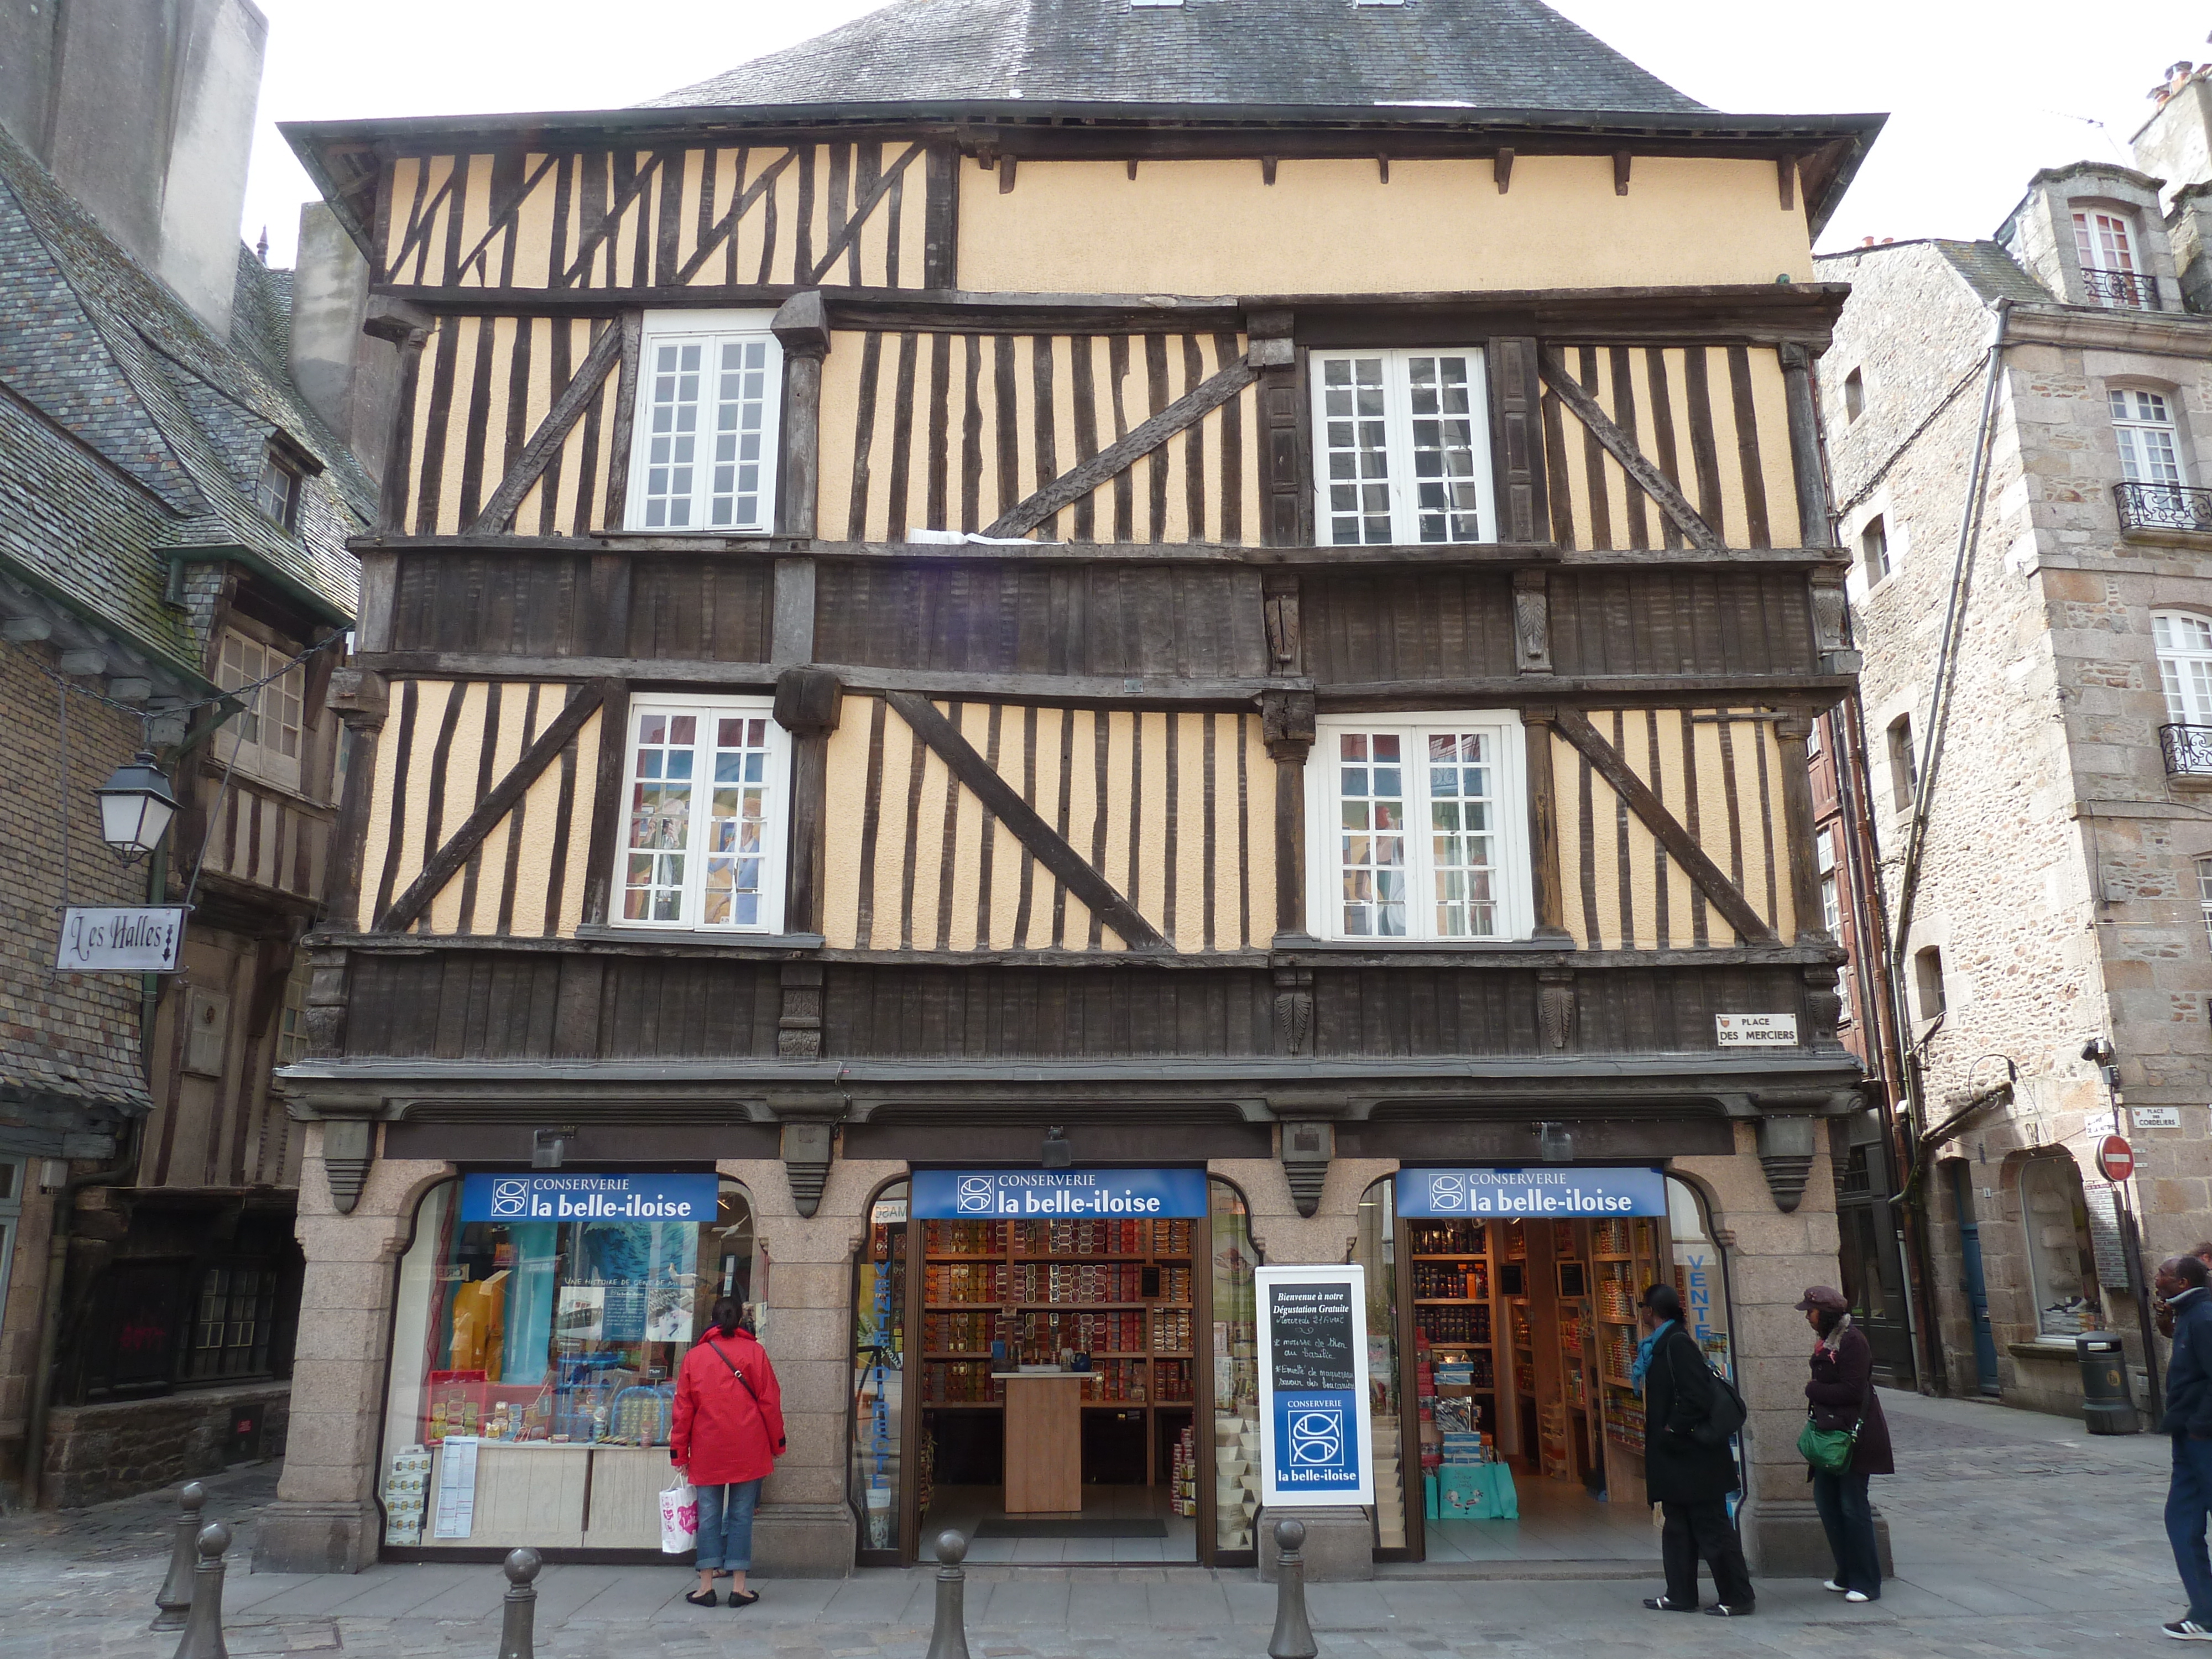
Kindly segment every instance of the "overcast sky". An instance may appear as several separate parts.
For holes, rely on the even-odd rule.
[[[1781,4],[1775,0],[1553,0],[1558,9],[1684,92],[1717,108],[1749,112],[1889,112],[1892,119],[1821,242],[1827,250],[1865,237],[1987,236],[2019,198],[2034,169],[2079,159],[2126,160],[2129,139],[2151,112],[2145,94],[2171,62],[2211,58],[2212,3],[2162,0],[1853,0],[1844,5]],[[788,45],[874,9],[867,0],[380,0],[371,9],[319,0],[257,0],[270,21],[268,60],[243,233],[250,242],[267,228],[272,264],[292,263],[300,204],[314,192],[273,125],[276,120],[623,106]],[[1265,0],[1236,0],[1257,14]]]

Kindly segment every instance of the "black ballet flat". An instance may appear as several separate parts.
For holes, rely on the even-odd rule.
[[[688,1592],[683,1599],[688,1603],[696,1607],[710,1607],[719,1605],[716,1591],[710,1588],[706,1589]]]
[[[749,1607],[758,1601],[760,1595],[759,1592],[732,1590],[730,1595],[730,1605],[733,1609]]]

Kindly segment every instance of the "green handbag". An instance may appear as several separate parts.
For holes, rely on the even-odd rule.
[[[1797,1450],[1813,1468],[1831,1473],[1845,1473],[1853,1459],[1856,1437],[1864,1416],[1849,1430],[1824,1430],[1817,1427],[1810,1412],[1797,1440]]]

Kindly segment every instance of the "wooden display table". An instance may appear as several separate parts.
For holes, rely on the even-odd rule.
[[[1081,1460],[1081,1393],[1085,1377],[1080,1372],[1056,1371],[999,1371],[993,1375],[1005,1384],[1004,1507],[1008,1513],[1080,1512],[1083,1506]]]

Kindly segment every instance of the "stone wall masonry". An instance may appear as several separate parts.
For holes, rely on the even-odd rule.
[[[53,1508],[76,1508],[151,1491],[226,1468],[231,1432],[241,1412],[259,1412],[259,1458],[280,1459],[284,1455],[290,1387],[276,1382],[226,1388],[188,1390],[155,1399],[57,1408],[51,1415],[43,1498]]]

